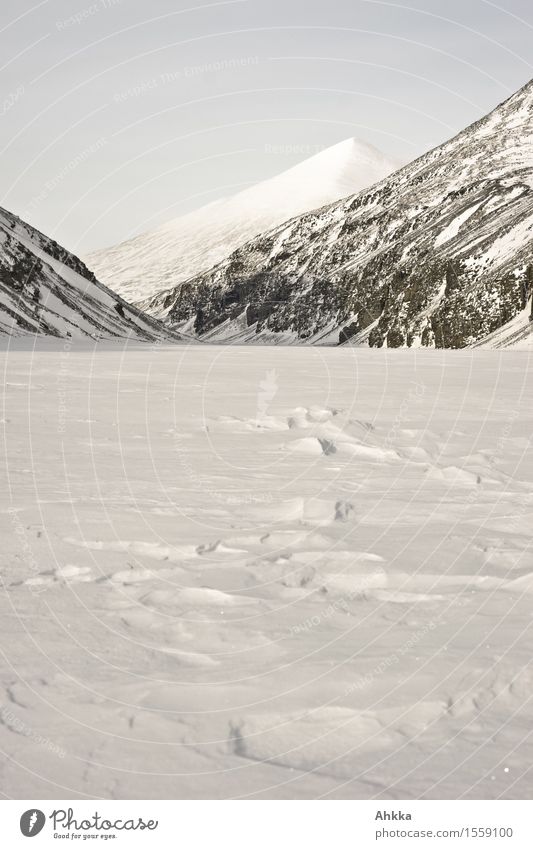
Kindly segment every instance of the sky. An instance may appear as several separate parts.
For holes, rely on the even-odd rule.
[[[1,204],[79,255],[113,244],[281,172],[322,149],[350,137],[360,138],[407,162],[471,124],[533,77],[531,50],[533,39],[533,6],[529,0],[409,0],[226,0],[220,3],[191,0],[2,0],[0,15],[0,136],[3,182]]]

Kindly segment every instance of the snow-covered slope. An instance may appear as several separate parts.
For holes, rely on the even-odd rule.
[[[87,257],[87,262],[101,280],[132,302],[143,300],[192,276],[207,270],[255,236],[295,216],[339,199],[373,184],[397,169],[400,163],[384,155],[374,147],[354,139],[349,139],[319,153],[280,175],[251,187],[231,197],[216,201],[192,213],[180,217],[153,231],[145,233],[113,247],[96,252]]]
[[[482,340],[474,345],[474,347],[493,348],[509,348],[531,350],[533,349],[533,313],[530,303],[528,306],[507,323],[490,334]]]
[[[69,336],[89,336],[95,338],[130,337],[135,339],[148,340],[176,338],[177,335],[124,301],[100,283],[81,261],[58,244],[5,210],[0,209],[0,334],[17,336],[31,334],[41,334],[64,337]]]
[[[529,83],[485,118],[370,189],[294,220],[251,241],[213,269],[141,305],[177,326],[186,322],[200,334],[229,339],[334,344],[346,342],[391,347],[412,346],[463,347],[484,338],[526,308],[533,285],[533,82]]]

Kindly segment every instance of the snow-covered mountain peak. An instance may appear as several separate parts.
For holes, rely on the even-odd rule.
[[[333,194],[336,200],[372,185],[399,168],[401,163],[385,155],[371,145],[354,138],[349,138],[331,147],[324,149],[279,175],[242,192],[233,199],[235,203],[241,203],[245,200],[265,208],[274,203],[281,204],[291,217],[295,208],[305,206],[307,211],[330,202]]]
[[[255,236],[296,216],[337,200],[376,183],[398,168],[402,164],[361,140],[350,138],[320,151],[280,174],[247,188],[233,196],[219,200],[115,246],[89,255],[86,261],[101,279],[125,297],[133,301],[143,300],[192,276],[208,269]]]
[[[533,290],[533,82],[529,83],[499,106],[448,141],[369,188],[292,220],[283,226],[260,234],[212,269],[141,305],[177,326],[187,321],[203,339],[218,340],[339,343],[347,342],[392,347],[430,345],[455,348],[476,343],[526,310]]]

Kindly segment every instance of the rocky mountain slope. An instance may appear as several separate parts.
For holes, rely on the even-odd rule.
[[[86,336],[96,338],[128,337],[147,341],[178,338],[176,334],[149,316],[145,315],[101,284],[82,262],[55,242],[5,210],[0,209],[0,335],[14,335],[42,334],[60,337],[73,337]]]
[[[351,197],[295,219],[249,242],[213,269],[143,303],[143,307],[174,325],[192,327],[201,338],[223,340],[368,344],[376,347],[429,346],[458,348],[473,344],[512,320],[519,313],[526,310],[533,286],[533,80],[483,119],[378,184]]]
[[[348,139],[313,156],[284,173],[176,219],[153,231],[142,234],[118,245],[89,255],[86,261],[100,279],[131,301],[143,300],[194,275],[206,271],[252,238],[300,214],[337,200],[373,184],[397,169],[400,164],[371,146],[353,139]]]
[[[475,343],[474,347],[491,348],[508,348],[528,350],[533,350],[533,320],[531,304],[528,304],[526,308],[518,313],[515,317],[501,327],[491,333],[480,341]]]

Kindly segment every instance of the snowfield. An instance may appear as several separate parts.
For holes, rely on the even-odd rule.
[[[533,790],[531,724],[533,621],[531,410],[533,392],[528,351],[383,351],[342,348],[257,348],[93,343],[3,340],[5,484],[2,488],[0,738],[2,795],[17,798],[530,798]]]

